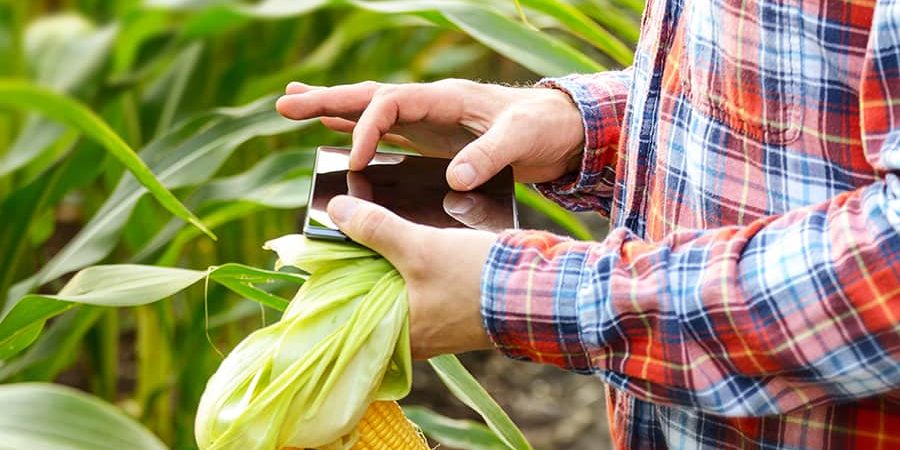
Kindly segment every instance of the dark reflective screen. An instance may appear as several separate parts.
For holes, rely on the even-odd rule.
[[[448,159],[378,153],[366,169],[355,173],[348,170],[349,150],[341,148],[320,147],[317,153],[315,175],[304,231],[308,236],[339,239],[343,237],[325,211],[328,201],[336,195],[347,194],[376,203],[413,222],[441,228],[466,227],[497,231],[516,227],[516,216],[512,170],[508,167],[481,187],[469,192],[453,191],[446,182]]]

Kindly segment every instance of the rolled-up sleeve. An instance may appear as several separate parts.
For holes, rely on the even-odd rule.
[[[580,211],[595,210],[608,217],[610,208],[615,176],[616,155],[633,71],[629,69],[584,75],[580,74],[556,78],[547,78],[540,81],[536,86],[559,89],[569,95],[580,111],[585,132],[585,144],[580,169],[556,180],[535,185],[539,192],[570,210]]]

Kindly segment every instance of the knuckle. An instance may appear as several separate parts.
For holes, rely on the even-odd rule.
[[[468,80],[456,78],[446,78],[437,81],[432,84],[435,86],[446,88],[465,88],[478,83]]]
[[[385,226],[387,221],[387,215],[384,211],[376,209],[370,209],[357,216],[357,228],[360,240],[364,242],[371,242],[379,237]]]
[[[402,85],[381,85],[375,92],[374,97],[385,98],[390,97],[395,95],[402,89]]]
[[[519,124],[519,125],[533,122],[536,118],[535,110],[532,105],[518,105],[510,107],[505,116],[505,120],[512,124]]]
[[[380,85],[381,84],[373,80],[367,80],[359,83],[357,84],[361,87],[375,90],[379,88]]]
[[[402,261],[405,276],[414,282],[426,279],[429,265],[429,248],[432,248],[428,243],[434,241],[425,235],[431,233],[412,233],[408,240],[411,245],[408,245]]]
[[[495,167],[498,161],[497,157],[498,145],[495,141],[487,136],[479,141],[478,145],[473,146],[471,156],[475,158],[478,166]]]

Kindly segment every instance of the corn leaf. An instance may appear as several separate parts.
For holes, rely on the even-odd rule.
[[[170,212],[194,225],[212,238],[216,238],[214,234],[167,189],[140,158],[116,133],[88,108],[75,100],[29,83],[20,81],[0,80],[0,106],[9,106],[38,111],[49,117],[74,127],[104,146],[109,153],[119,160],[152,195]]]
[[[449,447],[461,450],[504,450],[508,449],[507,445],[492,431],[485,425],[469,420],[452,419],[437,413],[427,408],[419,406],[407,406],[402,408],[408,418],[412,421],[431,439]]]
[[[604,70],[602,66],[582,53],[561,41],[548,35],[537,32],[531,28],[505,16],[486,3],[480,3],[450,0],[413,1],[407,0],[389,0],[385,1],[351,1],[355,6],[374,11],[393,14],[424,14],[436,12],[440,13],[442,18],[483,44],[538,74],[546,76],[557,76],[575,72],[594,72]]]
[[[202,43],[198,42],[188,46],[177,55],[164,73],[151,84],[144,95],[142,105],[146,112],[153,116],[158,111],[155,136],[163,135],[173,125],[178,106],[184,97],[188,82],[198,63],[203,49]]]
[[[42,334],[34,344],[18,357],[0,364],[0,380],[8,380],[20,374],[24,374],[24,379],[31,381],[45,381],[49,382],[55,379],[57,375],[79,356],[78,348],[82,343],[85,335],[101,316],[104,309],[85,305],[58,317]]]
[[[55,295],[28,295],[20,299],[0,319],[0,360],[8,359],[23,350],[37,338],[47,320],[82,304],[119,307],[144,305],[167,298],[193,285],[207,276],[243,296],[278,309],[283,309],[288,302],[262,290],[256,286],[276,281],[288,281],[301,284],[304,278],[294,274],[257,269],[237,264],[228,264],[212,268],[208,271],[191,270],[166,267],[122,264],[124,265],[93,266],[78,273]]]
[[[217,2],[215,10],[219,16],[223,14],[258,19],[268,19],[290,17],[306,14],[322,7],[352,5],[358,8],[390,15],[404,14],[420,16],[440,27],[459,29],[481,43],[538,74],[546,76],[556,76],[576,72],[594,72],[603,70],[603,66],[562,41],[546,34],[538,32],[514,19],[505,16],[486,2],[475,2],[456,0],[383,0],[376,1],[344,0],[297,2],[281,0],[268,0],[252,6],[236,2]],[[179,0],[151,0],[151,6],[179,9],[194,9],[211,5],[209,3]],[[571,23],[579,23],[581,31],[595,38],[603,33],[578,21],[581,17],[570,14],[564,17]],[[626,60],[621,48],[615,48],[608,35],[603,35],[604,41],[599,45],[605,45],[615,57]]]
[[[0,415],[0,450],[43,449],[91,450],[166,450],[166,446],[148,430],[119,409],[95,397],[64,386],[41,383],[20,383],[0,386],[0,403],[6,413]]]
[[[292,209],[306,206],[314,151],[310,149],[287,149],[267,156],[245,172],[212,180],[201,186],[187,199],[186,204],[193,209],[205,211],[211,205],[217,205],[213,210],[202,215],[203,221],[213,228],[258,211],[262,208]],[[198,235],[193,228],[183,229],[184,222],[173,218],[136,253],[131,262],[145,262],[167,245],[166,254],[159,259],[161,265],[172,265],[183,245]]]
[[[73,92],[84,88],[87,82],[98,73],[106,60],[119,30],[118,26],[114,24],[98,28],[82,15],[69,13],[43,17],[31,23],[25,31],[24,42],[26,60],[34,74],[33,78],[36,83],[63,92]]]
[[[487,425],[510,449],[519,450],[526,450],[532,448],[522,433],[505,412],[469,372],[454,355],[442,355],[427,360],[439,377],[453,394],[458,399],[478,413],[485,421]]]
[[[12,282],[18,266],[30,263],[25,256],[29,241],[25,238],[34,226],[41,214],[45,214],[51,205],[55,204],[69,191],[77,188],[93,179],[98,175],[100,168],[96,161],[104,156],[100,148],[90,148],[75,154],[44,176],[15,191],[6,198],[0,198],[0,215],[3,219],[0,223],[0,265],[5,269],[0,271],[0,293],[5,293]],[[0,311],[5,302],[0,298]]]
[[[608,55],[614,60],[624,66],[630,65],[633,59],[633,53],[627,46],[614,35],[601,27],[588,16],[575,7],[563,0],[519,0],[525,6],[552,16],[565,26],[567,30],[587,41]]]
[[[165,186],[171,189],[198,184],[208,180],[221,166],[239,145],[254,137],[282,133],[307,126],[309,122],[292,122],[282,118],[273,109],[273,98],[265,98],[246,106],[238,108],[224,108],[199,115],[180,124],[173,131],[148,145],[141,153]],[[134,207],[146,192],[142,186],[129,177],[124,177],[97,212],[75,237],[34,275],[14,285],[7,297],[7,305],[31,291],[36,287],[70,272],[97,263],[112,250]]]
[[[584,240],[592,240],[593,236],[589,229],[573,214],[560,206],[531,189],[517,182],[515,189],[516,200],[524,205],[541,213],[554,222],[562,227],[577,239]]]
[[[23,45],[26,60],[36,83],[64,93],[76,94],[84,89],[99,72],[108,56],[118,29],[115,24],[98,29],[85,18],[74,14],[61,14],[39,19],[30,24],[25,32]],[[0,178],[29,165],[40,158],[53,159],[52,145],[63,137],[66,131],[64,126],[40,116],[32,114],[27,117],[25,125],[8,150],[0,153]],[[72,145],[63,143],[63,153]],[[43,171],[38,167],[30,170],[38,172]]]

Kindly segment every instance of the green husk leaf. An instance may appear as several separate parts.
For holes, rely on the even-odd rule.
[[[269,241],[265,247],[278,251],[280,265],[291,265],[311,273],[278,322],[251,334],[229,354],[208,383],[200,402],[195,427],[198,446],[202,449],[268,449],[285,447],[343,449],[353,444],[355,428],[370,403],[377,400],[396,400],[408,394],[411,384],[411,360],[409,349],[405,285],[399,274],[387,261],[368,250],[352,244],[315,242],[296,235]]]

